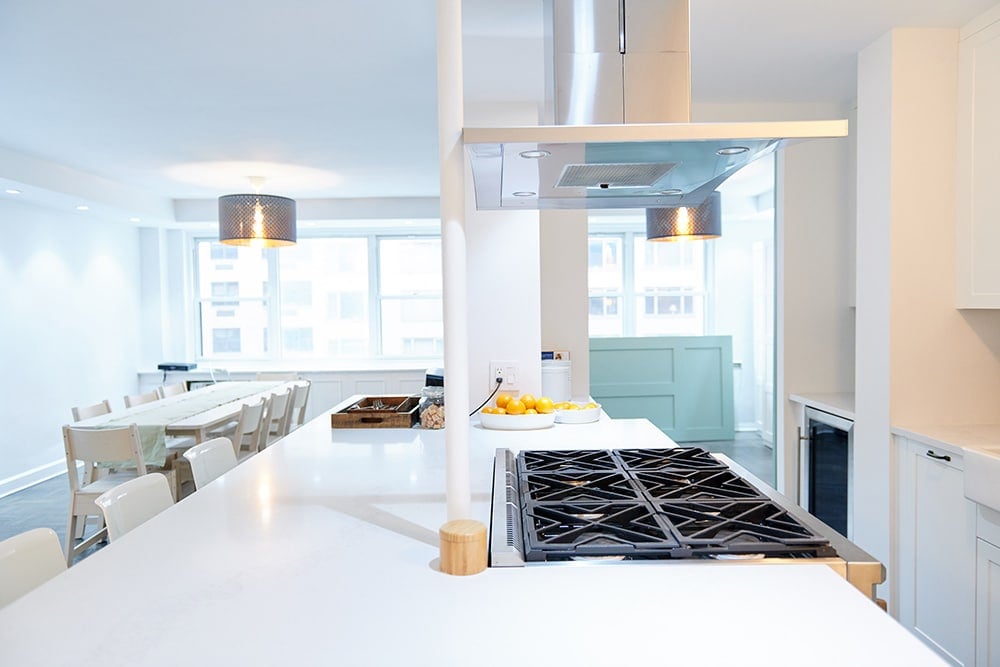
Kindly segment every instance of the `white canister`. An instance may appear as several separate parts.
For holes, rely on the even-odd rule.
[[[555,402],[569,401],[572,393],[571,380],[571,360],[541,360],[541,394],[550,398]]]

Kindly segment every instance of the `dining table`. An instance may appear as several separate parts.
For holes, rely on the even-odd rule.
[[[163,467],[168,457],[167,437],[193,437],[194,445],[207,439],[210,432],[238,419],[242,407],[274,393],[281,393],[295,383],[284,381],[224,381],[202,387],[158,400],[76,422],[73,427],[112,428],[135,424],[139,427],[144,461],[147,465]]]

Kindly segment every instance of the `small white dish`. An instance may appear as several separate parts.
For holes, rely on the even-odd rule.
[[[584,409],[570,410],[555,410],[555,419],[556,423],[571,424],[580,424],[596,422],[600,419],[601,407],[598,403],[597,407]]]
[[[549,428],[554,424],[556,413],[515,415],[479,413],[480,423],[484,428],[496,430],[531,430]]]

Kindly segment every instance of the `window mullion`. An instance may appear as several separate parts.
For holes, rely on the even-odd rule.
[[[267,259],[268,269],[268,293],[266,298],[268,317],[268,331],[267,338],[268,348],[267,359],[283,359],[283,351],[281,346],[282,336],[279,257],[275,249],[264,250]]]
[[[636,336],[637,301],[638,297],[634,278],[636,263],[634,248],[634,234],[631,230],[621,235],[623,248],[622,255],[622,268],[623,272],[622,281],[622,299],[624,331],[623,336]]]
[[[368,319],[370,340],[374,342],[374,354],[381,356],[383,352],[383,343],[381,333],[381,319],[382,307],[381,298],[379,236],[371,233],[368,237],[367,249],[368,253],[368,301],[371,305]]]

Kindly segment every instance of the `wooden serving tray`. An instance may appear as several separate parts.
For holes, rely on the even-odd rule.
[[[344,409],[331,415],[332,428],[409,428],[418,421],[419,396],[367,396]]]

